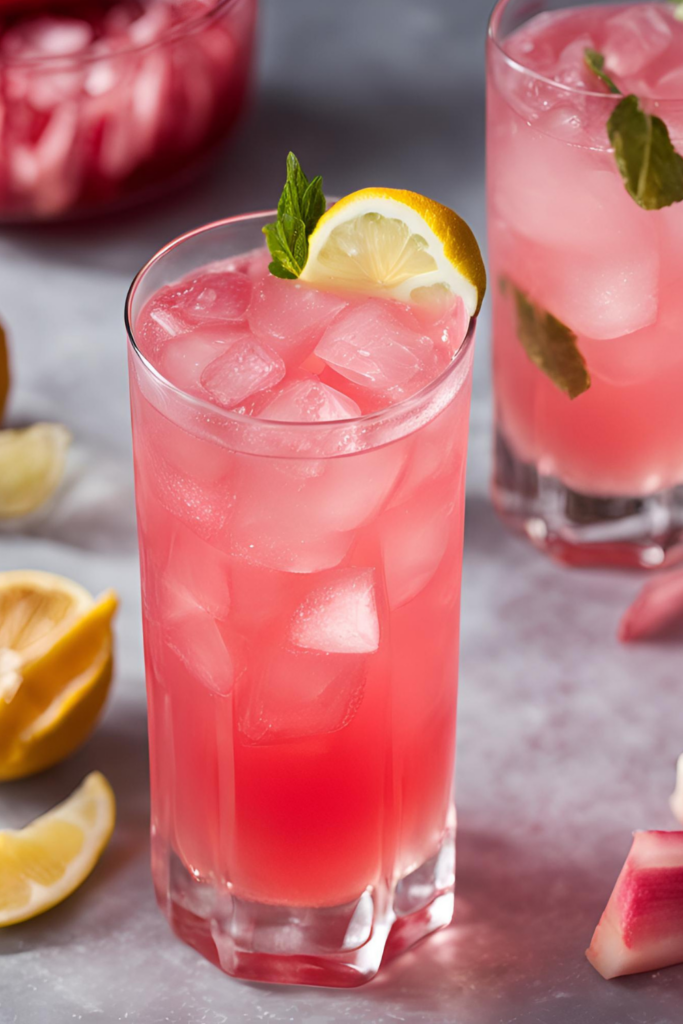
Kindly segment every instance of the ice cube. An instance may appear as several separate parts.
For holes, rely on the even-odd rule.
[[[313,352],[326,327],[346,308],[347,302],[339,296],[304,285],[294,281],[282,280],[268,274],[255,285],[253,299],[247,315],[251,329],[281,356],[290,369],[295,369]]]
[[[180,659],[190,675],[216,694],[227,695],[232,691],[237,673],[237,665],[235,656],[226,642],[220,625],[202,608],[188,601],[177,613],[167,619],[164,624],[167,643]]]
[[[33,145],[17,143],[10,148],[7,169],[12,186],[20,193],[30,193],[33,211],[47,215],[59,214],[70,205],[79,187],[77,176],[72,172],[70,164],[77,138],[80,123],[77,104],[73,102],[64,102],[53,109],[37,141]]]
[[[632,246],[617,248],[611,254],[599,251],[574,254],[557,250],[552,254],[539,255],[535,284],[535,297],[543,306],[579,335],[599,340],[618,338],[638,331],[654,323],[657,318],[659,303],[659,256],[655,238],[647,233],[648,224],[641,236],[643,245],[638,245],[634,237]]]
[[[575,39],[564,48],[558,59],[552,76],[557,82],[575,89],[585,89],[589,91],[595,91],[596,85],[596,77],[587,66],[585,58],[586,49],[595,49],[595,41],[590,35],[584,35],[579,38]]]
[[[171,24],[171,13],[167,4],[154,3],[146,7],[138,18],[132,21],[128,27],[128,35],[131,41],[138,47],[143,47],[157,39]]]
[[[218,357],[226,352],[228,347],[225,342],[196,330],[193,334],[177,335],[159,348],[155,361],[156,366],[165,378],[181,389],[198,395],[202,395],[201,376],[206,367]]]
[[[190,675],[214,691],[225,694],[232,688],[239,659],[239,639],[228,623],[231,601],[228,585],[228,559],[226,555],[207,544],[183,524],[160,518],[153,504],[146,503],[146,514],[143,531],[142,564],[144,585],[145,611],[148,619],[161,626],[164,644],[174,652]]]
[[[339,654],[369,654],[379,649],[380,629],[375,596],[375,574],[373,569],[360,569],[350,568],[331,573],[309,593],[294,614],[290,636],[295,645],[306,649]]]
[[[654,5],[636,4],[611,17],[606,24],[606,35],[601,49],[605,57],[607,70],[619,76],[627,76],[639,73],[664,53],[671,43],[672,31],[669,23],[663,13]]]
[[[265,650],[250,674],[242,678],[236,688],[238,726],[243,735],[252,742],[261,744],[299,741],[329,734],[340,730],[350,724],[362,703],[365,684],[365,658],[357,655],[322,654],[309,651],[272,647]]]
[[[209,613],[216,620],[227,620],[231,606],[231,596],[229,586],[231,562],[225,553],[204,541],[181,523],[174,523],[164,542],[158,537],[154,542],[160,544],[161,552],[153,573],[158,581],[163,580],[166,589]]]
[[[429,338],[405,324],[389,302],[371,299],[345,312],[327,329],[315,350],[316,354],[341,375],[356,383],[376,389],[386,389],[409,382],[419,371],[432,352],[432,344]]]
[[[126,118],[130,134],[130,140],[136,155],[136,162],[145,160],[154,154],[158,137],[162,127],[168,105],[171,100],[171,66],[167,55],[162,48],[151,51],[142,57],[138,66],[131,89],[129,105]]]
[[[2,43],[5,53],[15,59],[27,59],[45,57],[66,57],[81,52],[88,47],[93,39],[93,28],[86,22],[78,19],[44,16],[24,20],[4,33]]]
[[[678,100],[683,99],[683,67],[679,66],[669,70],[663,75],[659,77],[652,89],[648,90],[648,94],[659,99],[674,99]],[[680,129],[674,133],[670,123],[670,118],[667,111],[667,126],[672,134],[680,138],[682,133]],[[674,122],[680,125],[680,109],[673,112],[678,115]]]
[[[284,363],[277,353],[245,331],[237,340],[231,337],[228,349],[205,368],[201,376],[201,385],[216,403],[226,408],[234,407],[255,393],[276,385],[285,376],[286,368]]]
[[[416,597],[432,580],[442,562],[448,546],[449,539],[456,527],[452,507],[445,506],[442,501],[435,509],[435,502],[426,500],[419,501],[413,500],[392,508],[382,515],[378,521],[378,527],[383,558],[386,586],[390,607],[396,609]]]
[[[273,400],[260,411],[260,418],[288,422],[327,422],[354,418],[361,415],[360,407],[350,398],[338,391],[324,384],[316,376],[305,379],[299,379],[285,385]]]
[[[300,573],[313,573],[338,566],[348,551],[354,536],[353,531],[376,515],[391,492],[404,466],[406,452],[401,444],[392,444],[376,450],[335,458],[294,460],[242,458],[235,490],[237,497],[234,516],[229,523],[229,542],[234,552],[249,560],[272,569]],[[305,469],[310,466],[315,470],[307,476]]]
[[[251,298],[252,285],[247,275],[240,272],[205,272],[184,280],[179,285],[172,288],[164,294],[164,304],[189,324],[202,326],[208,321],[232,322],[240,320],[244,317]]]
[[[607,171],[596,171],[594,154],[578,147],[567,146],[565,137],[557,138],[527,129],[523,132],[509,133],[499,140],[491,175],[491,198],[500,218],[521,237],[544,245],[567,247],[589,251],[596,240],[600,242],[618,229],[623,217],[622,184],[618,176]],[[574,109],[571,104],[562,104],[562,118],[565,126]]]
[[[434,419],[400,444],[409,448],[406,468],[390,498],[389,507],[400,505],[409,500],[418,500],[425,487],[439,480],[455,480],[457,473],[464,472],[466,450],[462,440],[467,436],[467,410],[457,402],[453,402]]]
[[[229,518],[234,501],[233,478],[233,454],[226,449],[194,434],[175,423],[134,390],[132,404],[136,436],[144,441],[135,447],[136,483],[140,502],[149,507],[145,518],[151,521],[153,508],[158,505],[159,529],[168,531],[168,512],[204,539],[210,540],[219,534]],[[172,417],[177,408],[172,404],[169,412]],[[179,397],[178,401],[184,406],[187,400]]]
[[[507,234],[509,249],[506,272],[522,288],[530,293],[542,306],[579,334],[598,339],[617,337],[639,330],[654,322],[658,311],[659,273],[658,225],[650,213],[638,207],[627,193],[616,169],[595,170],[594,153],[550,139],[529,135],[525,153],[519,143],[500,151],[491,185],[503,232]]]

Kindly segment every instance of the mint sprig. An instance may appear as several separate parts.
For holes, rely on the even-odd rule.
[[[628,192],[637,204],[646,210],[658,210],[683,200],[683,159],[672,144],[667,126],[662,119],[645,112],[637,96],[629,93],[617,104],[607,122],[607,133],[614,150],[615,160]],[[615,94],[622,95],[621,91],[604,71],[605,57],[595,50],[585,49],[586,66]]]
[[[610,77],[604,70],[605,61],[605,57],[597,51],[588,47],[584,52],[584,57],[587,67],[608,87],[609,91],[615,94],[621,94],[621,91]]]
[[[562,391],[573,400],[590,388],[591,378],[584,358],[578,347],[577,336],[570,328],[536,303],[521,289],[506,278],[502,278],[500,284],[504,294],[511,290],[514,298],[516,310],[516,331],[518,339],[530,360]]]
[[[322,178],[318,176],[309,181],[294,154],[290,152],[287,158],[287,178],[277,208],[277,221],[262,228],[273,260],[269,266],[270,274],[285,279],[296,279],[301,275],[308,257],[308,240],[326,207]]]

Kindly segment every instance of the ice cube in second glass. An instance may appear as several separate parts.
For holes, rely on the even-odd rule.
[[[653,5],[635,5],[619,12],[606,23],[607,34],[602,50],[605,56],[608,69],[618,75],[632,75],[640,72],[662,55],[671,43],[672,32],[663,13]]]
[[[420,333],[417,322],[413,330],[399,314],[399,307],[393,309],[391,303],[381,300],[371,299],[343,313],[326,331],[316,349],[316,354],[341,375],[353,382],[375,389],[386,389],[407,383],[417,374],[432,351],[431,340]]]
[[[201,385],[216,403],[226,408],[234,407],[255,393],[278,384],[285,375],[286,369],[284,362],[275,352],[264,344],[261,344],[245,330],[242,335],[230,341],[228,349],[205,368],[201,376]]]

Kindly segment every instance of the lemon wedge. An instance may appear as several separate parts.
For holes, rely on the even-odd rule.
[[[427,302],[451,295],[461,298],[469,315],[475,316],[481,307],[486,287],[486,272],[479,247],[471,228],[452,210],[419,194],[404,190],[367,188],[339,200],[320,218],[309,239],[308,257],[300,279],[320,287],[336,287],[415,303]]]
[[[0,431],[0,518],[13,518],[28,514],[47,500],[55,491],[63,476],[67,451],[71,438],[68,430],[60,424],[39,423],[25,429]]]
[[[10,377],[8,353],[6,339],[6,334],[1,324],[0,326],[0,421],[2,418],[5,407],[10,384]]]
[[[46,573],[21,571],[0,573],[0,781],[27,776],[42,770],[64,759],[82,744],[91,731],[106,699],[112,676],[112,619],[118,605],[114,591],[108,591],[96,601],[84,588],[62,577]]]
[[[115,799],[111,786],[100,772],[91,772],[69,798],[22,829],[0,831],[0,927],[12,925],[36,916],[56,905],[77,889],[91,872],[108,842],[115,824]]]

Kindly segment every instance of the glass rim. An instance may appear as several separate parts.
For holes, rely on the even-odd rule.
[[[245,0],[214,0],[209,8],[165,29],[159,37],[143,43],[132,43],[110,53],[96,52],[97,42],[91,43],[80,53],[42,55],[13,59],[4,55],[0,60],[0,70],[19,68],[35,68],[39,70],[56,67],[63,68],[93,64],[103,60],[110,61],[133,54],[143,53],[174,41],[198,30],[218,16]]]
[[[544,74],[529,67],[513,58],[506,52],[500,32],[500,24],[503,12],[517,0],[496,0],[488,21],[487,37],[507,64],[514,69],[540,82],[568,95],[577,96],[613,104],[618,101],[620,97],[614,94],[588,90],[558,82]],[[683,105],[683,94],[680,98],[649,96],[641,98],[647,103],[662,105]],[[608,6],[609,2],[605,2],[602,6]]]
[[[352,418],[319,422],[280,421],[249,416],[221,407],[188,392],[169,381],[142,353],[136,341],[132,323],[131,310],[137,291],[145,277],[164,257],[185,243],[217,228],[277,216],[277,210],[265,210],[216,220],[177,236],[156,252],[135,275],[126,296],[124,318],[130,348],[144,370],[152,375],[156,382],[199,410],[224,418],[226,422],[244,426],[246,422],[271,434],[294,431],[304,436],[325,429],[379,426],[385,421],[419,409],[442,387],[461,365],[473,346],[478,317],[471,317],[467,331],[447,367],[435,378],[414,394],[380,410]]]

